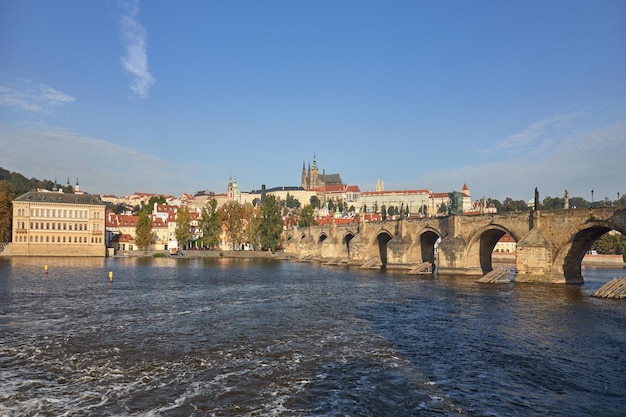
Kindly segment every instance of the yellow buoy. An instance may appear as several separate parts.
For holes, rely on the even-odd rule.
[[[48,272],[48,266],[46,263],[44,266],[44,270],[47,275]]]
[[[113,279],[113,272],[111,271],[109,271],[109,279],[112,283]]]

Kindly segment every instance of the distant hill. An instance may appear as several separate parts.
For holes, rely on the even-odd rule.
[[[29,179],[20,173],[12,172],[0,167],[0,181],[6,181],[10,184],[12,197],[16,197],[38,188],[43,189],[52,190],[54,187],[54,182],[50,180],[39,180],[35,178]]]

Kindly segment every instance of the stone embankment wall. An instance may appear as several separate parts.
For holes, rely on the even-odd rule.
[[[582,262],[582,266],[626,267],[626,263],[622,255],[585,255]],[[492,255],[492,260],[494,263],[509,264],[515,264],[515,253],[507,252],[494,252]]]

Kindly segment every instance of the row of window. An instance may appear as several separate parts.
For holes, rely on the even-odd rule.
[[[37,230],[39,229],[44,230],[65,230],[88,231],[88,223],[66,223],[34,222],[30,222],[30,229]],[[25,229],[25,222],[17,221],[17,229]],[[93,230],[97,231],[101,230],[101,225],[97,223],[93,225]]]
[[[66,218],[89,219],[89,210],[79,210],[57,209],[48,209],[30,208],[30,216],[35,217],[45,217]],[[26,216],[27,208],[18,208],[17,211],[18,216]],[[96,211],[94,213],[94,219],[100,219],[100,212]]]
[[[102,244],[102,237],[96,236],[91,236],[91,243],[87,237],[79,236],[44,236],[40,236],[36,235],[34,236],[30,235],[28,241],[26,236],[22,235],[18,235],[16,238],[18,242],[43,243],[90,243],[95,244],[98,243]]]

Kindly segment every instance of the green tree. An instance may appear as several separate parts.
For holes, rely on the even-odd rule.
[[[220,212],[217,208],[217,201],[213,198],[208,200],[202,210],[200,223],[203,236],[203,244],[210,248],[218,247],[221,228],[221,221]]]
[[[590,202],[581,197],[574,197],[570,199],[570,208],[586,208],[590,207]]]
[[[528,211],[529,209],[527,203],[523,200],[514,200],[508,196],[503,202],[499,211],[505,212],[522,211]]]
[[[301,204],[298,199],[297,199],[288,193],[286,199],[286,207],[291,208],[298,208],[302,205]]]
[[[486,201],[486,206],[488,206],[484,208],[494,206],[497,212],[501,212],[502,210],[502,204],[499,200],[490,198],[489,197]]]
[[[190,211],[188,206],[181,206],[177,212],[176,222],[175,235],[179,248],[186,248],[192,239],[192,233],[190,229],[191,217]]]
[[[248,203],[244,205],[244,225],[243,240],[256,246],[257,246],[258,242],[258,234],[260,219],[253,205]],[[280,210],[280,203],[279,208]]]
[[[317,225],[317,221],[315,219],[314,213],[314,209],[312,205],[305,205],[302,209],[300,213],[300,218],[298,222],[298,227],[307,227]]]
[[[592,244],[592,249],[597,251],[600,254],[622,255],[626,255],[626,238],[622,234],[616,233],[607,233],[603,235]]]
[[[148,203],[142,207],[142,210],[144,210],[151,214],[153,213],[154,209],[154,205],[155,203],[160,204],[166,204],[167,202],[166,198],[163,196],[152,196],[148,201]]]
[[[260,243],[263,248],[269,248],[273,253],[280,242],[283,229],[283,220],[281,214],[280,206],[273,195],[271,195],[266,197],[260,208],[259,225],[258,227]]]
[[[149,250],[151,244],[153,240],[152,226],[152,222],[149,215],[146,211],[142,211],[139,215],[138,224],[137,222],[135,241],[140,250]]]
[[[319,208],[321,208],[320,201],[318,197],[314,195],[310,197],[310,204],[314,209]]]
[[[547,196],[543,199],[542,204],[542,208],[545,209],[560,209],[564,207],[564,198],[554,198],[550,196]]]
[[[232,248],[234,249],[238,248],[241,243],[243,243],[244,237],[244,226],[245,210],[240,204],[234,201],[229,201],[220,208],[220,215],[224,229],[228,239],[232,244]]]
[[[0,181],[0,252],[6,243],[10,242],[12,233],[12,189],[11,185],[7,180]]]

